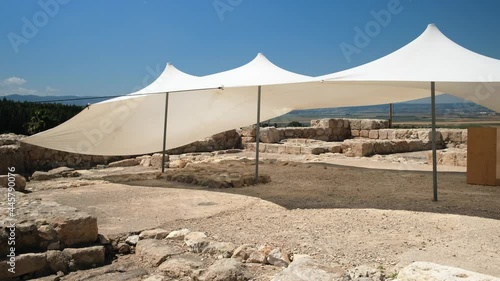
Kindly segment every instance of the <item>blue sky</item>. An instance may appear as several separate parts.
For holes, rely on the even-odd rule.
[[[246,0],[47,0],[34,1],[3,0],[0,4],[0,95],[14,94],[63,95],[98,96],[126,94],[154,80],[169,61],[182,71],[195,75],[206,75],[240,66],[253,59],[258,52],[262,52],[274,63],[288,70],[311,76],[326,74],[363,64],[394,51],[412,40],[424,31],[428,23],[434,23],[451,39],[469,49],[500,60],[500,1],[496,0]],[[379,28],[359,52],[346,56],[341,48],[347,44],[355,47],[356,27],[364,31],[370,22],[378,22],[374,14],[390,16],[378,20]]]

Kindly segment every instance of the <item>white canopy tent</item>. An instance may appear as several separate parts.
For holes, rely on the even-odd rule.
[[[260,107],[260,93],[263,93],[262,109],[257,114],[257,120],[265,120],[276,117],[296,109],[304,109],[382,104],[406,101],[429,96],[429,86],[436,85],[434,94],[448,93],[474,102],[500,112],[500,61],[477,54],[462,47],[447,38],[433,25],[429,25],[426,31],[412,42],[395,52],[373,62],[351,69],[315,78],[296,74],[277,67],[260,54],[248,64],[231,70],[202,77],[193,76],[183,73],[169,65],[157,80],[139,92],[92,105],[73,118],[57,127],[24,139],[23,142],[63,151],[95,155],[135,155],[151,153],[181,146],[217,133],[255,123],[255,110]],[[168,127],[165,143],[161,134]],[[165,111],[168,102],[168,119]]]
[[[169,99],[167,149],[178,147],[220,132],[255,123],[255,115],[258,86],[281,84],[310,80],[311,78],[286,71],[270,63],[264,56],[259,54],[253,61],[239,68],[203,77],[196,77],[183,73],[169,65],[156,81],[144,89],[126,96],[109,100],[92,105],[68,121],[56,127],[24,139],[23,142],[63,151],[94,155],[137,155],[162,151],[162,132],[164,128],[164,115],[165,93],[173,93]],[[269,119],[286,113],[294,109],[281,99],[288,93],[285,91],[275,96],[270,95],[262,109],[262,118]]]
[[[261,112],[261,119],[266,120],[282,115],[296,109],[335,107],[354,105],[366,105],[405,101],[425,97],[428,92],[424,89],[381,85],[375,89],[370,85],[359,85],[355,83],[323,83],[318,79],[293,73],[282,69],[270,62],[260,53],[253,61],[239,68],[203,77],[197,77],[184,73],[169,64],[157,80],[145,88],[129,95],[93,104],[68,121],[56,127],[24,139],[23,142],[63,151],[93,155],[137,155],[162,151],[162,132],[164,128],[165,102],[165,93],[173,93],[169,99],[167,149],[175,148],[223,131],[254,124],[258,98],[258,88],[261,87],[264,95]]]

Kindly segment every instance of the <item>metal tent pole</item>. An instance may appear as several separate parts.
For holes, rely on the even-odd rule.
[[[256,148],[255,177],[255,184],[258,184],[259,180],[259,152],[260,132],[260,120],[261,100],[261,86],[258,86],[258,90],[257,109],[257,113],[256,134]]]
[[[393,118],[393,105],[391,102],[389,105],[389,128],[392,128]]]
[[[164,123],[163,140],[162,159],[162,168],[161,170],[163,174],[165,171],[165,162],[166,146],[166,142],[167,124],[168,110],[169,92],[166,92],[165,95],[165,104]]]
[[[437,201],[438,199],[437,178],[437,167],[436,146],[436,126],[435,93],[435,82],[431,82],[431,100],[432,122],[432,149],[433,181],[433,201]]]

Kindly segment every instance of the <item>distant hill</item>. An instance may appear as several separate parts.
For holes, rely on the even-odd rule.
[[[81,97],[83,96],[48,96],[26,95],[8,95],[0,97],[0,99],[6,98],[7,100],[23,102],[25,101],[30,102],[40,102],[57,101],[53,103],[58,103],[68,105],[72,105],[85,106],[89,103],[93,104],[105,100],[109,98],[98,98],[87,96]],[[67,100],[69,101],[62,101]]]

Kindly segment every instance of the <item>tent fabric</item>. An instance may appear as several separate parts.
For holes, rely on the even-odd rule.
[[[199,140],[216,133],[255,123],[256,117],[257,85],[263,85],[263,90],[268,85],[304,81],[312,78],[283,70],[269,62],[263,55],[259,54],[253,61],[239,68],[204,77],[197,77],[181,72],[169,64],[158,79],[144,89],[126,96],[117,98],[92,105],[68,121],[54,128],[24,139],[23,142],[63,151],[93,155],[137,155],[162,151],[165,104],[165,94],[158,93],[181,91],[169,95],[167,149],[178,147]],[[262,121],[282,115],[292,110],[281,98],[286,95],[286,90],[279,96],[273,96],[271,88],[268,96],[264,97],[261,112]],[[225,89],[216,89],[224,85]]]
[[[371,105],[399,102],[428,97],[432,80],[436,82],[437,94],[446,93],[470,100],[500,113],[500,61],[482,56],[461,47],[444,36],[434,25],[430,25],[422,35],[399,50],[378,60],[352,69],[314,78],[286,71],[273,64],[260,54],[248,64],[234,69],[202,77],[197,77],[184,73],[169,64],[157,80],[142,90],[126,96],[94,104],[66,122],[54,128],[24,139],[23,142],[63,151],[94,155],[137,155],[161,151],[163,142],[165,93],[170,91],[168,115],[167,149],[178,147],[220,132],[256,123],[258,85],[262,87],[261,120],[271,119],[297,109],[303,109]]]
[[[262,86],[261,120],[267,120],[287,113],[295,109],[356,105],[382,104],[392,101],[403,101],[426,97],[429,92],[421,89],[411,89],[389,86],[379,86],[378,90],[384,90],[383,94],[376,93],[371,86],[348,84],[328,85],[314,78],[297,74],[281,69],[267,60],[263,55],[259,54],[253,61],[239,68],[203,77],[197,77],[184,73],[169,64],[158,79],[144,89],[129,95],[94,104],[66,122],[54,128],[24,139],[23,142],[63,151],[93,155],[137,155],[158,152],[163,149],[164,112],[165,96],[164,92],[185,91],[170,94],[167,124],[167,149],[179,147],[220,132],[256,123],[258,85]]]
[[[445,36],[434,24],[430,24],[420,36],[410,43],[398,50],[386,56],[361,66],[321,77],[326,83],[333,82],[354,82],[367,84],[383,85],[406,86],[413,88],[430,89],[430,82],[436,82],[436,91],[450,94],[481,105],[500,113],[500,60],[487,57],[471,51],[457,44]]]

